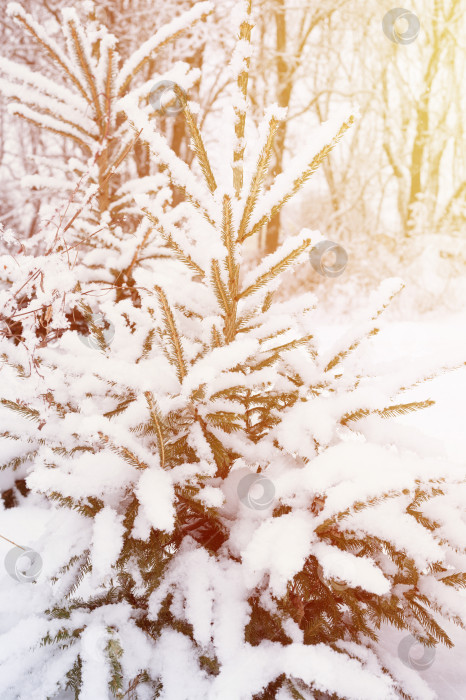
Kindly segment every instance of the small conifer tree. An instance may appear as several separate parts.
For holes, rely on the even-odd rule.
[[[163,81],[174,81],[187,91],[199,77],[199,71],[180,61],[169,71],[151,76],[150,81],[140,79],[148,62],[156,59],[158,52],[172,40],[190,29],[213,9],[209,2],[198,2],[190,9],[163,26],[124,61],[119,54],[115,37],[95,17],[95,13],[83,24],[74,8],[63,8],[61,30],[64,45],[58,44],[36,20],[18,3],[8,4],[8,13],[47,58],[51,75],[45,75],[4,57],[0,58],[0,88],[10,99],[9,109],[11,113],[63,139],[66,146],[62,159],[54,157],[42,159],[40,174],[26,177],[24,184],[53,193],[55,208],[59,209],[60,200],[70,220],[67,230],[69,240],[88,251],[88,256],[80,261],[90,269],[89,278],[117,285],[121,299],[135,286],[131,274],[138,256],[156,254],[153,231],[134,206],[133,191],[144,192],[166,201],[168,180],[160,172],[140,179],[135,169],[129,165],[123,174],[121,166],[138,139],[129,128],[120,104],[121,98],[129,94],[146,103],[152,90]],[[40,248],[42,230],[37,237]]]
[[[238,75],[225,142],[233,147],[224,169],[214,170],[192,108],[181,89],[178,94],[200,168],[197,173],[177,157],[151,123],[150,109],[129,93],[120,102],[129,123],[186,198],[182,222],[143,196],[136,199],[155,233],[175,254],[168,273],[155,276],[152,258],[145,260],[133,271],[141,302],[100,296],[93,303],[113,327],[111,336],[89,318],[92,345],[72,331],[63,332],[57,347],[37,347],[33,314],[28,315],[22,345],[1,339],[3,439],[18,447],[3,469],[25,468],[35,513],[46,524],[31,546],[42,554],[43,570],[29,595],[13,580],[2,581],[2,616],[12,609],[22,614],[0,638],[0,693],[48,699],[66,688],[78,698],[128,697],[182,700],[317,698],[422,698],[429,692],[422,680],[380,645],[379,636],[387,624],[408,632],[426,646],[452,645],[441,618],[462,624],[463,601],[454,591],[466,585],[462,501],[465,474],[427,451],[424,441],[384,427],[388,418],[428,407],[431,402],[402,401],[408,386],[433,377],[432,367],[410,367],[384,374],[371,370],[366,358],[382,312],[402,286],[397,279],[384,283],[371,301],[367,321],[350,330],[333,348],[324,352],[315,345],[314,295],[307,293],[282,303],[273,298],[284,271],[303,262],[321,235],[307,230],[287,240],[253,270],[243,272],[244,245],[306,182],[354,120],[346,114],[323,126],[266,191],[264,185],[281,110],[270,107],[252,147],[247,138],[247,90],[252,22],[250,3],[245,9],[233,65]],[[51,276],[55,268],[71,273],[58,253],[34,261],[40,274],[16,272],[15,287],[33,285],[58,325],[67,305],[77,304],[80,265],[73,267],[73,283]],[[11,314],[11,299],[2,300]]]

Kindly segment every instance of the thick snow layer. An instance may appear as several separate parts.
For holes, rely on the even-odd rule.
[[[435,400],[434,405],[421,411],[397,418],[397,444],[401,436],[406,443],[413,439],[416,431],[423,430],[426,452],[432,455],[441,449],[447,452],[450,465],[464,464],[466,452],[466,433],[464,429],[464,398],[466,394],[466,366],[453,372],[445,372],[428,382],[403,393],[403,401],[418,401],[427,398]],[[466,362],[466,314],[441,315],[436,319],[388,323],[373,342],[378,363],[390,362],[397,368],[406,356],[415,364],[425,363],[427,359],[438,358],[438,365],[447,365],[449,358],[456,358],[461,348]],[[420,700],[463,700],[466,696],[466,670],[463,662],[466,651],[466,632],[451,624],[446,624],[446,630],[456,645],[452,650],[440,645],[436,648],[432,663],[420,668],[416,661],[424,657],[427,651],[420,645],[413,644],[413,664],[419,679],[418,683],[413,682],[412,674],[406,674],[405,690]],[[382,643],[388,653],[386,663],[389,669],[396,661],[397,671],[409,670],[398,658],[398,645],[406,634],[385,627],[381,636]],[[341,334],[343,327],[322,325],[317,334],[320,340],[330,346]],[[458,523],[456,544],[463,549],[466,539],[463,523]],[[382,442],[386,442],[393,433],[393,427],[388,422],[380,427],[384,435]],[[429,513],[436,517],[435,499],[429,506]],[[464,621],[466,612],[457,611]],[[459,497],[464,505],[464,493],[460,492]],[[406,434],[401,435],[401,427],[406,428]],[[388,518],[387,525],[390,529],[392,524]],[[466,601],[466,590],[463,595]]]
[[[159,467],[145,470],[139,480],[136,492],[138,499],[142,506],[146,516],[153,528],[167,531],[168,532],[172,531],[174,524],[175,512],[173,504],[174,491],[172,482],[168,474]]]

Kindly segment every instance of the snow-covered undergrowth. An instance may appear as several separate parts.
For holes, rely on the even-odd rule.
[[[442,370],[462,366],[465,352],[413,361],[373,356],[373,338],[379,331],[382,313],[403,286],[398,278],[384,281],[367,302],[365,316],[325,347],[316,341],[315,297],[308,292],[280,302],[274,296],[285,270],[301,263],[322,237],[309,229],[291,237],[253,269],[243,270],[244,245],[303,185],[354,121],[346,114],[324,124],[268,189],[264,186],[281,111],[273,107],[265,114],[257,142],[245,147],[250,17],[245,11],[232,67],[239,87],[223,119],[226,167],[214,172],[192,109],[181,90],[177,91],[198,161],[198,172],[178,158],[150,120],[151,108],[136,93],[123,96],[117,106],[185,200],[174,213],[167,200],[130,188],[148,226],[136,232],[142,241],[166,246],[165,264],[132,248],[131,281],[134,293],[123,297],[104,280],[89,277],[92,261],[77,248],[71,253],[63,228],[45,235],[45,249],[22,246],[8,233],[10,252],[2,257],[1,314],[10,331],[1,340],[1,408],[4,487],[26,479],[27,495],[16,495],[20,505],[1,512],[2,534],[16,542],[28,533],[27,545],[40,555],[42,568],[30,581],[9,563],[0,583],[0,696],[45,699],[69,690],[78,698],[134,697],[173,700],[254,700],[337,697],[351,700],[432,697],[432,692],[406,657],[405,646],[390,648],[379,640],[390,627],[432,649],[439,643],[451,648],[450,622],[462,627],[465,616],[465,471],[463,462],[450,459],[421,435],[391,419],[432,406],[428,396],[410,399],[406,392]],[[106,252],[115,254],[110,224],[96,254],[103,269]],[[81,308],[87,334],[70,327],[69,317]],[[21,515],[37,524],[37,531],[12,532]]]
[[[447,313],[452,319],[454,314],[463,312],[466,295],[466,278],[464,274],[466,255],[466,244],[460,234],[452,235],[430,234],[425,233],[398,241],[394,237],[388,245],[385,239],[378,243],[377,239],[368,241],[361,235],[355,236],[349,241],[339,241],[348,255],[348,262],[339,276],[327,278],[315,271],[311,265],[302,265],[299,269],[287,274],[280,292],[282,299],[290,298],[306,289],[312,290],[319,298],[319,317],[325,325],[330,320],[345,324],[358,311],[363,311],[367,296],[380,278],[389,277],[395,274],[403,279],[405,286],[405,293],[394,300],[387,315],[390,320],[406,320],[422,322],[429,318],[433,321]]]

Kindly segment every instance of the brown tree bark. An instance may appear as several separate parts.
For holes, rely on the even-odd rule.
[[[277,101],[279,106],[288,109],[293,85],[286,56],[287,52],[287,33],[285,0],[276,0],[274,16],[276,32],[276,40],[275,45],[276,53]],[[283,119],[277,130],[274,145],[274,162],[271,172],[273,178],[282,171],[287,129],[287,122]],[[265,250],[266,254],[272,253],[278,247],[280,227],[280,213],[272,218],[267,227],[265,239]]]

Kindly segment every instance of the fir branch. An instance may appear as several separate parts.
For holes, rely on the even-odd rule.
[[[232,214],[231,201],[228,195],[225,195],[223,199],[222,240],[227,252],[225,266],[228,273],[228,296],[231,301],[225,319],[224,335],[227,343],[233,342],[237,329],[237,305],[236,298],[238,290],[239,272],[239,267],[236,263],[232,227]]]
[[[107,62],[106,71],[105,94],[105,98],[107,109],[111,105],[114,89],[114,71],[113,67],[114,63],[114,50],[110,45],[107,49]],[[108,127],[108,123],[106,126]]]
[[[175,154],[171,150],[166,139],[162,135],[152,133],[152,136],[143,134],[142,137],[157,160],[167,168],[173,182],[186,198],[201,214],[211,226],[216,227],[216,223],[210,216],[206,209],[189,188],[195,190],[194,179],[190,170],[185,162]],[[147,128],[147,134],[151,128],[151,123],[145,114],[140,109],[138,115],[130,119],[131,128],[139,135]],[[139,131],[137,131],[134,119],[138,122],[139,127]],[[177,167],[173,167],[176,162]]]
[[[405,415],[414,411],[421,410],[429,407],[435,404],[435,401],[431,400],[425,400],[425,401],[402,404],[393,405],[377,411],[383,418],[388,418],[395,417],[401,415]]]
[[[54,63],[58,64],[83,96],[87,103],[91,102],[86,91],[76,76],[65,62],[60,58],[58,46],[56,47],[53,41],[49,37],[46,41],[40,36],[43,32],[42,28],[36,23],[30,15],[25,13],[22,7],[19,13],[15,6],[11,14],[14,19],[22,25],[45,50],[49,55]]]
[[[349,422],[354,422],[362,418],[372,414],[378,414],[383,418],[392,418],[401,415],[405,415],[418,410],[421,410],[435,404],[435,401],[431,400],[427,400],[419,402],[414,402],[403,404],[392,405],[382,409],[368,409],[362,408],[350,413],[346,414],[341,418],[340,423],[345,425]]]
[[[220,334],[215,325],[213,325],[211,331],[211,344],[212,348],[217,348],[222,346]]]
[[[288,679],[286,681],[286,686],[289,691],[290,692],[293,699],[294,700],[306,700],[304,696],[300,693],[293,683]]]
[[[269,129],[267,139],[264,147],[259,157],[254,175],[252,179],[248,195],[242,216],[237,236],[238,242],[242,243],[246,235],[246,231],[248,226],[262,186],[269,167],[275,134],[277,130],[279,122],[275,117],[272,117],[269,123]]]
[[[241,430],[244,426],[244,420],[242,416],[234,412],[220,411],[213,413],[207,413],[204,419],[214,427],[220,428],[228,433]]]
[[[327,365],[324,371],[326,372],[332,369],[352,352],[359,347],[363,339],[374,336],[379,333],[379,328],[375,327],[370,330],[370,331],[353,341],[350,346],[333,357],[331,361]],[[392,293],[385,302],[382,303],[370,320],[375,321],[384,311],[389,305],[395,296],[402,291],[404,285],[402,285]]]
[[[85,48],[83,44],[83,37],[79,36],[74,19],[69,19],[66,24],[71,37],[76,58],[86,80],[92,96],[92,101],[95,111],[97,121],[102,131],[102,111],[97,88],[92,70],[87,60]]]
[[[156,434],[161,466],[163,469],[165,466],[165,452],[162,421],[151,392],[147,391],[144,394],[148,404],[151,420],[151,424]]]
[[[368,338],[376,335],[380,332],[378,328],[372,328],[366,335],[361,338],[359,338],[355,341],[346,349],[342,351],[332,358],[332,359],[327,365],[324,370],[326,372],[331,370],[351,353],[359,347],[363,339],[367,337]]]
[[[311,341],[314,335],[308,335],[299,339],[274,347],[270,349],[261,351],[262,354],[266,354],[268,355],[250,368],[257,371],[274,364],[281,358],[283,352],[305,345]],[[303,382],[301,380],[298,386],[302,386]],[[315,351],[311,350],[314,357]],[[265,338],[260,342],[265,342]],[[289,378],[293,381],[290,376]]]
[[[134,138],[130,141],[122,148],[121,152],[117,155],[115,159],[108,168],[105,177],[105,181],[110,178],[114,171],[116,170],[126,157],[140,137],[141,131],[135,133]]]
[[[241,96],[241,108],[235,107],[236,118],[235,125],[235,130],[236,142],[233,157],[233,181],[236,197],[239,198],[243,184],[243,161],[245,149],[245,143],[244,139],[245,133],[246,114],[245,107],[246,103],[249,74],[250,58],[248,57],[243,60],[244,67],[237,79],[237,86]],[[242,23],[240,29],[240,41],[250,44],[252,27],[251,19],[252,0],[246,0],[247,4],[247,17]]]
[[[408,602],[408,606],[416,618],[427,632],[436,640],[443,643],[447,647],[451,648],[454,646],[448,635],[428,612],[416,599],[423,599],[427,602],[429,601],[415,592],[410,591],[403,593]]]
[[[103,414],[104,418],[111,418],[121,414],[127,409],[129,405],[135,401],[134,397],[126,399],[118,404],[116,408]]]
[[[0,466],[0,471],[10,469],[14,471],[20,466],[26,462],[33,459],[37,456],[38,452],[37,450],[33,450],[35,451],[28,452],[23,455],[17,457],[12,459],[6,463]]]
[[[210,3],[204,2],[198,2],[189,10],[169,23],[152,36],[145,42],[139,48],[126,62],[121,68],[122,83],[117,94],[121,97],[126,94],[131,83],[144,66],[153,58],[153,54],[159,51],[168,43],[192,28],[196,23],[205,19],[212,12],[212,7]],[[137,60],[135,67],[130,67]]]
[[[268,292],[267,292],[266,296],[262,305],[262,313],[266,313],[271,307],[273,300],[274,292],[270,291]]]
[[[107,631],[109,634],[109,638],[105,650],[110,663],[110,678],[108,684],[110,690],[114,697],[123,698],[123,682],[124,678],[122,666],[120,660],[123,655],[123,649],[119,640],[116,636],[114,631],[111,627],[107,627]]]
[[[258,231],[274,217],[280,212],[283,207],[303,186],[311,176],[318,168],[331,151],[337,144],[343,135],[350,127],[354,122],[354,118],[352,115],[347,121],[343,123],[337,134],[328,145],[324,146],[318,154],[313,159],[308,168],[294,181],[290,190],[278,203],[274,205],[269,213],[262,216],[260,220],[254,225],[250,231],[243,235],[243,241]]]
[[[148,332],[143,343],[143,350],[141,354],[136,361],[137,365],[141,360],[146,359],[149,355],[152,349],[155,337],[156,330],[152,327]]]
[[[223,478],[223,479],[227,477],[229,472],[230,467],[233,460],[227,449],[219,438],[210,431],[208,430],[206,425],[202,419],[198,416],[198,421],[200,422],[204,436],[208,443],[214,457],[217,468],[216,476]]]
[[[438,579],[439,581],[448,586],[453,587],[457,589],[466,589],[466,572],[460,572]]]
[[[357,410],[350,413],[345,414],[340,420],[341,425],[346,425],[350,422],[354,422],[359,420],[371,414],[372,413],[376,413],[377,411],[376,409],[370,410],[372,409],[366,409],[362,408]]]
[[[88,305],[81,301],[79,305],[81,307],[82,311],[87,323],[91,334],[96,341],[100,350],[104,352],[108,349],[108,345],[106,341],[104,332],[101,327],[96,324],[93,317],[92,309]]]
[[[222,241],[227,251],[226,263],[226,267],[229,277],[229,289],[231,298],[235,297],[237,293],[239,270],[237,265],[235,262],[235,256],[232,226],[232,210],[230,197],[226,194],[223,199],[222,237]]]
[[[78,654],[74,663],[72,667],[66,674],[67,682],[64,690],[71,690],[74,692],[74,696],[75,700],[79,700],[82,683],[82,661],[80,655]]]
[[[205,273],[199,265],[186,253],[182,250],[181,246],[178,245],[169,234],[161,233],[168,247],[173,250],[177,258],[182,262],[193,272],[201,277],[201,279],[205,279]]]
[[[159,287],[155,286],[155,290],[158,296],[165,323],[165,328],[170,340],[171,345],[173,349],[177,367],[177,375],[180,382],[182,382],[187,373],[186,366],[183,354],[180,337],[175,322],[174,317],[163,290]]]
[[[228,296],[228,293],[223,282],[221,277],[219,265],[217,260],[213,258],[211,265],[212,279],[215,296],[224,312],[226,317],[229,313],[231,309],[231,301]]]
[[[129,265],[125,269],[122,274],[126,276],[127,279],[129,279],[133,269],[137,262],[139,257],[144,250],[148,244],[151,235],[153,231],[153,227],[149,227],[145,233],[141,241],[137,246],[131,261]],[[115,208],[112,209],[113,213],[115,213]]]
[[[110,445],[110,448],[122,457],[127,463],[136,468],[140,470],[149,468],[148,464],[139,459],[130,449],[124,446]]]
[[[289,267],[311,244],[311,239],[305,239],[302,244],[288,254],[279,262],[271,267],[272,268],[259,277],[256,281],[241,292],[237,298],[240,299],[245,297],[257,291]]]
[[[315,532],[320,536],[327,537],[330,533],[337,534],[333,529],[336,524],[351,515],[365,509],[379,504],[390,498],[397,498],[403,495],[403,491],[397,490],[398,491],[392,490],[381,495],[368,498],[364,501],[356,501],[349,507],[332,516],[316,527]]]
[[[20,105],[19,110],[16,106],[13,111],[16,115],[25,118],[41,128],[47,128],[42,117],[45,116],[49,117],[50,126],[54,121],[68,126],[84,135],[91,141],[95,141],[96,135],[92,133],[86,128],[82,126],[78,121],[83,118],[80,113],[75,114],[76,121],[65,118],[63,108],[67,108],[66,103],[47,96],[47,102],[52,108],[46,107],[43,103],[43,95],[39,92],[30,90],[24,95],[24,89],[22,85],[12,85],[5,81],[0,79],[0,87],[4,95],[9,97],[11,104]],[[72,133],[67,132],[71,138]],[[25,106],[28,110],[23,110]]]
[[[67,139],[69,138],[76,142],[77,144],[90,154],[91,154],[91,149],[89,145],[79,137],[72,133],[63,129],[53,127],[31,117],[21,113],[21,111],[19,111],[20,107],[18,107],[13,111],[16,115],[28,122],[34,124],[34,125],[63,137]]]
[[[183,112],[192,140],[194,151],[198,160],[207,185],[211,194],[218,188],[213,174],[208,156],[205,148],[201,134],[193,115],[189,108],[187,100],[184,93],[178,85],[175,85],[173,89],[182,106]]]
[[[315,337],[311,334],[307,335],[289,342],[263,351],[261,352],[271,353],[275,353],[278,355],[282,352],[288,350],[293,349],[307,344]]]
[[[73,557],[68,566],[74,567],[74,574],[72,583],[68,587],[64,597],[69,599],[73,597],[87,574],[91,572],[92,569],[90,555],[90,550],[86,549],[79,557]]]
[[[40,413],[35,409],[30,408],[22,403],[9,400],[5,399],[0,399],[0,403],[7,408],[14,411],[18,413],[23,417],[27,419],[35,422],[39,422],[40,418]]]
[[[407,513],[416,519],[416,521],[426,529],[432,532],[436,530],[439,526],[439,523],[430,520],[421,512],[417,510],[410,504],[406,510]]]
[[[168,247],[175,252],[176,257],[187,266],[190,270],[203,279],[205,278],[205,273],[202,269],[181,247],[173,238],[162,226],[159,220],[150,212],[146,208],[142,208],[142,210],[148,219],[160,232]]]

